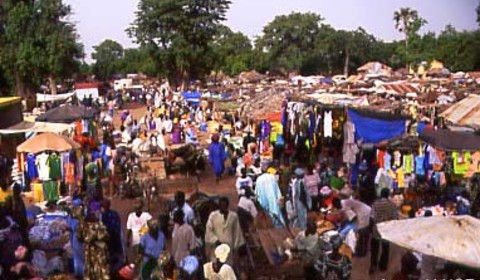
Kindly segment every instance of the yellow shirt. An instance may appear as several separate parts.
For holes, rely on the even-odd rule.
[[[1,188],[0,189],[0,203],[5,203],[5,202],[7,198],[7,197],[12,196],[12,191],[10,187],[5,191]]]
[[[31,185],[33,192],[33,198],[35,203],[36,203],[44,201],[43,187],[42,183],[32,183]]]
[[[275,143],[277,140],[279,134],[280,136],[283,132],[283,127],[281,123],[279,122],[272,122],[271,124],[272,130],[271,128],[270,138],[270,142]]]

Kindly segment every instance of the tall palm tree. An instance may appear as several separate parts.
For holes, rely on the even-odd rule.
[[[405,39],[405,52],[406,66],[408,71],[408,49],[409,37],[411,33],[418,30],[413,30],[416,22],[419,20],[423,23],[424,20],[419,17],[417,11],[406,7],[408,8],[400,8],[400,10],[394,12],[393,20],[395,21],[395,28],[400,32],[404,33]]]

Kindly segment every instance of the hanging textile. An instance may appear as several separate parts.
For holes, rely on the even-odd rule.
[[[43,187],[44,199],[47,201],[57,201],[59,198],[58,190],[58,186],[57,182],[51,181],[45,181],[47,182],[43,182]]]
[[[30,152],[27,156],[27,175],[30,179],[34,179],[39,177],[38,170],[36,164],[36,158],[35,154],[31,153]]]
[[[333,137],[333,120],[332,111],[325,111],[324,114],[324,137]]]
[[[343,154],[343,162],[349,164],[355,164],[356,160],[356,155],[358,154],[359,150],[355,142],[354,133],[355,135],[355,128],[352,122],[348,121],[346,121],[343,126],[344,137]]]
[[[407,154],[403,156],[403,168],[405,173],[408,174],[413,172],[414,170],[413,155],[411,154]]]
[[[471,154],[470,152],[464,152],[466,153],[460,152],[454,152],[452,153],[453,165],[453,169],[455,174],[460,175],[464,175],[466,174],[468,169],[469,169]]]
[[[55,153],[53,153],[48,157],[47,162],[47,163],[49,167],[49,175],[50,179],[54,180],[58,180],[61,179],[62,174],[61,167],[61,160],[59,156]]]
[[[49,157],[48,154],[44,153],[40,153],[42,154],[37,155],[36,160],[36,164],[38,171],[40,180],[49,180],[50,178],[50,168],[47,162]]]

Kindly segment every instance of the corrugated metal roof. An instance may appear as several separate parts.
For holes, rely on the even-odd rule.
[[[382,85],[387,92],[391,92],[392,91],[399,95],[404,95],[411,92],[418,93],[419,91],[415,86],[408,84],[405,83],[401,84],[396,83],[394,84],[386,84]]]
[[[454,124],[464,126],[468,126],[476,128],[480,128],[480,95],[471,94],[467,97],[459,102],[453,105],[442,113],[439,115]]]

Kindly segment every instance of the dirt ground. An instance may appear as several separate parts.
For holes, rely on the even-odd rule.
[[[370,276],[368,272],[370,265],[370,256],[362,258],[353,258],[353,271],[351,279],[354,280],[363,280],[370,279],[374,280],[387,279],[392,279],[393,275],[400,269],[400,258],[404,251],[400,248],[393,245],[391,246],[390,255],[389,270],[383,273],[378,272]],[[208,166],[207,170],[200,176],[199,191],[212,195],[221,195],[229,197],[231,202],[230,204],[232,208],[236,207],[238,198],[237,197],[234,185],[234,177],[225,176],[219,183],[215,183],[215,179]],[[122,219],[122,223],[124,226],[128,215],[133,209],[133,200],[119,199],[113,199],[112,204],[112,208],[117,211],[118,211]],[[136,105],[134,106],[128,106],[135,119],[140,119],[146,110],[145,107]],[[162,205],[158,204],[159,205],[152,205],[151,214],[157,218],[161,211]],[[256,269],[260,271],[265,270],[270,270],[275,271],[275,268],[269,267],[264,267],[261,265],[257,265]],[[116,126],[119,126],[119,114],[114,117],[114,122]]]

